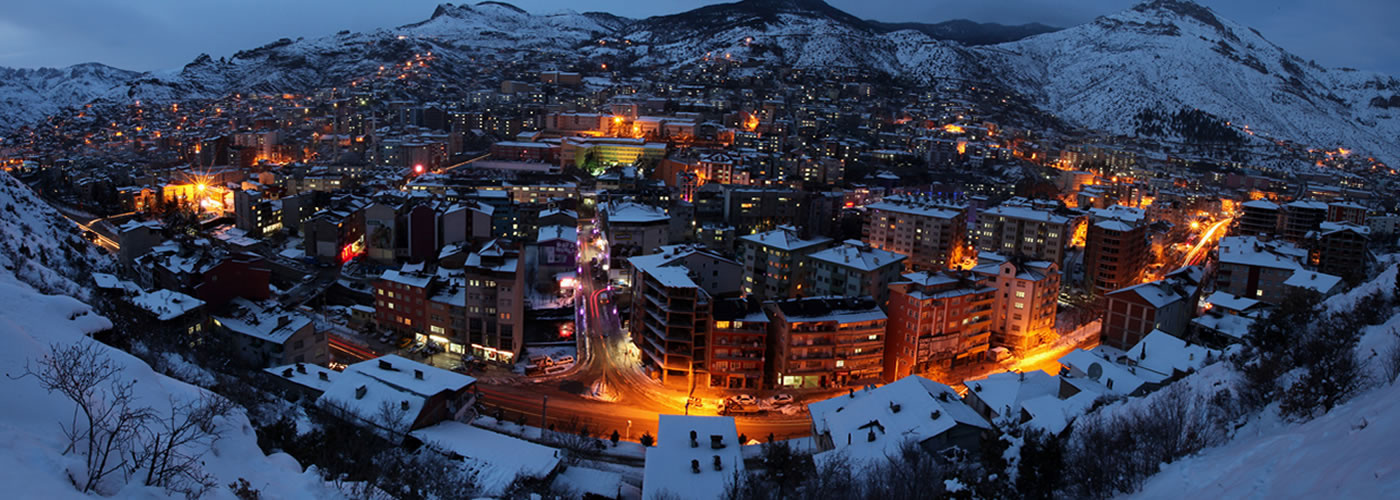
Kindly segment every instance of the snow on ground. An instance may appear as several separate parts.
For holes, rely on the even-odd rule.
[[[0,361],[9,376],[0,380],[0,392],[11,402],[0,415],[0,446],[11,451],[0,455],[0,484],[11,485],[6,494],[13,498],[57,498],[80,497],[66,474],[82,469],[82,458],[63,452],[67,445],[58,423],[70,419],[75,405],[61,395],[46,392],[33,377],[16,378],[24,367],[48,353],[50,344],[64,345],[93,341],[83,335],[111,327],[111,322],[95,314],[90,307],[70,297],[40,294],[7,272],[0,274],[0,302],[6,305],[0,313]],[[264,455],[258,447],[255,434],[246,417],[240,412],[219,420],[216,426],[222,437],[204,458],[205,470],[216,477],[219,485],[209,494],[213,498],[233,498],[224,486],[242,478],[248,479],[253,487],[271,498],[335,498],[339,496],[313,473],[305,472],[293,458],[284,454]],[[171,398],[183,401],[198,397],[201,389],[158,374],[141,360],[125,352],[103,346],[103,350],[122,370],[122,376],[136,380],[135,389],[139,404],[151,406],[161,413],[168,413]],[[163,498],[165,492],[109,482],[104,493]]]
[[[5,263],[0,275],[0,363],[7,376],[0,379],[0,392],[7,401],[0,413],[0,457],[0,484],[6,485],[5,498],[82,498],[69,477],[83,472],[83,458],[63,452],[68,445],[59,422],[72,422],[76,405],[62,395],[46,392],[34,377],[20,377],[25,368],[50,353],[50,345],[67,346],[78,343],[95,343],[85,335],[112,327],[111,321],[97,315],[89,305],[67,295],[47,295],[44,291],[86,296],[87,292],[75,280],[95,263],[106,259],[85,245],[71,251],[74,229],[24,187],[5,174],[0,179],[0,204],[14,207],[0,212],[0,240],[47,253],[44,257],[0,252],[0,260]],[[339,498],[343,496],[286,454],[263,455],[251,425],[242,411],[215,420],[220,438],[202,460],[204,470],[214,476],[217,486],[208,493],[207,498],[234,498],[226,486],[244,477],[267,498]],[[158,373],[138,358],[120,350],[97,344],[121,371],[120,376],[133,381],[136,404],[153,408],[161,418],[168,416],[172,401],[183,402],[198,398],[204,390]],[[163,491],[115,480],[102,483],[99,493],[124,497],[161,498],[169,496]],[[168,365],[189,368],[167,358]]]
[[[1299,425],[1280,421],[1272,410],[1266,410],[1265,417],[1241,429],[1234,440],[1225,445],[1165,466],[1163,471],[1148,480],[1135,498],[1394,498],[1400,489],[1400,457],[1394,447],[1400,440],[1400,384],[1390,384],[1363,395],[1314,420]]]
[[[452,452],[464,457],[463,466],[471,472],[473,483],[483,493],[489,495],[501,495],[520,476],[535,478],[546,477],[557,468],[563,455],[562,451],[456,421],[445,421],[436,425],[410,432],[412,436],[445,453]]]

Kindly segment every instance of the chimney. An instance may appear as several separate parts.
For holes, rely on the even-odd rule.
[[[689,434],[690,439],[692,448],[698,448],[697,433],[695,430],[691,430]]]
[[[323,381],[329,381],[329,378],[328,373],[324,372],[318,372],[319,379]]]
[[[296,367],[296,371],[303,374],[307,373],[307,370],[304,364],[300,363],[297,363]]]
[[[930,415],[932,420],[936,420],[941,417],[941,411],[939,410],[933,410]]]
[[[362,385],[358,387],[355,391],[355,397],[357,400],[362,398],[366,395],[367,391],[367,386]]]
[[[889,403],[889,407],[893,414],[894,413],[899,413],[901,409],[901,405],[892,401]]]
[[[390,371],[394,370],[392,364],[387,361],[379,360],[378,363],[378,367],[381,369]]]
[[[278,326],[279,328],[288,324],[292,321],[290,315],[283,315],[278,318]]]
[[[406,400],[402,400],[404,401],[401,401],[401,406],[402,410],[407,411],[410,409],[410,402]]]
[[[292,368],[286,368],[282,373],[284,377],[290,378],[293,376],[293,372]]]
[[[419,380],[423,380],[424,378],[424,373],[423,371],[419,369],[415,369],[414,372],[415,379]]]
[[[711,443],[711,449],[721,449],[727,447],[723,442],[723,435],[710,435]]]
[[[714,470],[718,471],[722,471],[722,461],[719,455],[713,455],[713,464]]]
[[[696,474],[700,473],[700,468],[699,464],[698,459],[691,459],[691,466],[692,472]]]

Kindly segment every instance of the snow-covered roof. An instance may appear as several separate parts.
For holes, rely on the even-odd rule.
[[[825,297],[812,297],[779,301],[775,303],[787,322],[835,322],[841,324],[854,323],[887,319],[886,315],[871,298],[852,298],[829,296]]]
[[[1336,222],[1326,221],[1319,224],[1318,232],[1322,235],[1328,235],[1339,232],[1347,231],[1351,231],[1364,236],[1369,236],[1371,233],[1371,229],[1369,226],[1353,224],[1344,222]]]
[[[1263,199],[1253,200],[1241,204],[1242,207],[1269,210],[1278,210],[1279,206],[1273,202]]]
[[[265,372],[304,387],[323,393],[328,389],[340,373],[318,365],[306,363],[297,363],[269,368],[264,369]]]
[[[607,220],[610,224],[625,223],[643,224],[668,221],[670,217],[663,208],[627,201],[606,203],[599,207],[599,210],[607,214]]]
[[[1169,378],[1176,372],[1186,373],[1198,369],[1205,364],[1207,357],[1217,358],[1221,355],[1220,351],[1212,350],[1200,345],[1192,344],[1160,330],[1154,329],[1125,354],[1129,363],[1137,366],[1137,375],[1154,382],[1161,382]],[[1160,374],[1155,378],[1152,373]]]
[[[732,417],[660,415],[656,447],[647,450],[643,481],[643,499],[650,499],[671,495],[681,498],[703,500],[723,498],[727,482],[737,475],[742,475],[745,469],[735,421]],[[712,436],[719,436],[721,448],[712,447]],[[691,446],[690,434],[692,430],[696,435],[696,447]],[[715,470],[714,459],[718,455],[722,470]],[[691,466],[692,460],[699,462],[699,473],[695,472]]]
[[[835,449],[813,455],[819,464],[839,454],[851,460],[854,465],[896,456],[906,441],[921,442],[947,432],[960,424],[986,429],[992,428],[979,414],[963,402],[955,391],[945,385],[914,374],[878,388],[870,388],[808,404],[815,431],[830,436]]]
[[[1336,289],[1342,281],[1342,277],[1311,271],[1299,269],[1292,274],[1283,284],[1288,287],[1302,288],[1324,294],[1327,294]]]
[[[1191,323],[1200,328],[1217,332],[1231,337],[1237,340],[1243,339],[1248,333],[1250,327],[1256,320],[1250,317],[1233,314],[1208,314],[1191,319]]]
[[[1236,296],[1224,291],[1215,291],[1204,300],[1213,307],[1241,313],[1263,304],[1263,302],[1253,299]]]
[[[1141,297],[1155,308],[1160,308],[1186,298],[1183,294],[1179,293],[1165,279],[1131,286],[1110,292],[1108,296],[1119,296],[1129,294],[1135,294]]]
[[[963,213],[946,205],[920,199],[895,195],[886,197],[880,201],[866,205],[867,210],[876,210],[943,219],[952,219]]]
[[[556,488],[582,495],[594,495],[604,498],[618,498],[623,479],[622,474],[616,472],[606,471],[578,466],[570,466],[557,475],[554,484]]]
[[[742,236],[741,240],[752,242],[767,247],[787,251],[794,251],[829,243],[832,239],[819,236],[809,239],[804,239],[798,236],[796,229],[790,226],[779,226],[778,228],[770,231]]]
[[[978,217],[1002,217],[1053,224],[1064,224],[1070,221],[1068,217],[1055,214],[1049,211],[1036,209],[1026,206],[1014,204],[1003,204],[996,207],[993,207],[982,212]]]
[[[431,396],[444,391],[458,391],[474,383],[476,379],[470,376],[428,365],[393,354],[374,359],[363,361],[347,366],[343,373],[347,374],[358,373],[377,379],[414,393],[426,396]],[[416,375],[419,370],[423,373],[421,379]]]
[[[426,288],[432,279],[432,276],[424,273],[401,270],[388,269],[384,271],[379,278],[382,280],[402,284],[406,286],[417,288]]]
[[[577,227],[553,225],[540,227],[538,233],[536,242],[544,242],[552,240],[563,240],[577,243],[578,235]]]
[[[167,321],[175,319],[205,305],[205,301],[171,290],[159,289],[148,293],[143,293],[126,298],[131,304],[153,314],[161,321]]]
[[[1023,402],[1035,398],[1046,395],[1053,395],[1058,392],[1059,384],[1058,378],[1039,370],[1021,373],[1005,372],[996,373],[981,379],[965,381],[964,385],[968,388],[968,394],[974,394],[993,412],[1001,418],[1018,416]]]
[[[1101,348],[1094,351],[1084,350],[1074,350],[1059,358],[1058,362],[1071,370],[1073,377],[1066,380],[1083,390],[1107,394],[1131,394],[1149,382],[1137,374],[1135,369],[1117,364],[1101,356]]]
[[[422,411],[427,399],[445,391],[461,391],[476,381],[473,377],[426,365],[393,354],[349,365],[332,383],[316,402],[323,407],[340,409],[382,430],[386,425],[401,426],[405,431]],[[386,408],[392,415],[401,410],[404,422],[387,423],[382,421]]]
[[[907,256],[873,248],[860,242],[848,240],[841,245],[811,254],[810,258],[830,263],[867,272],[893,265],[899,265]]]
[[[1022,402],[1022,411],[1029,415],[1030,419],[1025,423],[1029,427],[1037,428],[1057,434],[1064,430],[1074,418],[1085,413],[1095,400],[1099,397],[1098,393],[1085,391],[1077,393],[1067,399],[1060,399],[1054,394],[1040,396]]]
[[[236,333],[253,337],[276,344],[283,344],[293,335],[310,325],[312,321],[308,316],[296,311],[284,309],[281,305],[274,302],[256,302],[238,296],[231,301],[233,314],[215,316],[215,320],[224,328]]]
[[[545,478],[559,466],[562,454],[559,450],[459,422],[448,420],[435,425],[412,431],[410,435],[431,447],[445,453],[454,453],[465,458],[460,465],[470,471],[476,487],[480,488],[480,495],[491,496],[505,495],[507,489],[518,477],[538,479]]]
[[[1281,269],[1289,269],[1300,270],[1303,266],[1298,262],[1299,257],[1307,255],[1305,251],[1286,243],[1275,241],[1265,242],[1251,236],[1228,236],[1221,239],[1218,246],[1218,260],[1223,264],[1232,264]]]

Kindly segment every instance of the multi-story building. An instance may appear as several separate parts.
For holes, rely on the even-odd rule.
[[[965,256],[966,234],[966,219],[965,208],[912,197],[889,196],[880,201],[866,206],[867,214],[862,237],[871,247],[908,256],[906,265],[915,270],[929,270],[946,269],[961,263]]]
[[[245,362],[264,367],[298,363],[309,363],[323,365],[330,361],[326,334],[316,329],[311,319],[305,315],[295,311],[284,309],[277,303],[257,302],[235,297],[230,303],[231,308],[227,314],[214,316],[214,325],[230,335],[237,356]]]
[[[641,351],[643,364],[658,379],[670,386],[690,387],[707,382],[712,306],[717,297],[735,297],[739,296],[742,268],[738,263],[709,252],[686,246],[663,247],[660,253],[633,257],[627,260],[631,269],[632,311],[628,326],[633,340]]]
[[[1141,278],[1147,259],[1147,226],[1144,210],[1118,205],[1103,209],[1091,209],[1084,262],[1086,284],[1091,292],[1100,297],[1112,291],[1137,284]]]
[[[1242,215],[1235,231],[1235,235],[1248,236],[1271,236],[1278,233],[1280,210],[1280,206],[1270,201],[1261,199],[1241,203]]]
[[[435,282],[434,276],[424,271],[421,265],[405,267],[399,270],[392,269],[384,271],[374,283],[375,295],[375,322],[382,328],[387,328],[403,335],[423,335],[426,330],[426,304],[429,297],[435,293],[440,284]]]
[[[707,370],[709,377],[709,386],[736,389],[762,389],[768,387],[765,383],[765,363],[767,352],[768,319],[759,302],[753,298],[716,299],[712,306],[712,320],[710,324]]]
[[[319,212],[304,224],[303,235],[306,256],[324,260],[332,260],[343,263],[364,252],[365,234],[364,214],[363,207],[358,204],[350,204],[343,207]]]
[[[1305,242],[1308,233],[1317,230],[1322,222],[1326,221],[1329,208],[1327,203],[1314,200],[1299,200],[1284,204],[1281,208],[1279,220],[1279,226],[1282,238],[1295,243]]]
[[[778,387],[799,388],[833,387],[863,384],[878,381],[883,374],[886,325],[887,317],[878,304],[868,298],[836,298],[815,297],[768,302],[765,306],[769,315],[772,359],[772,379]]]
[[[946,368],[982,359],[988,349],[996,291],[985,276],[966,271],[941,271],[904,274],[903,280],[890,284],[889,316],[884,362],[884,381],[889,382],[934,368]]]
[[[282,228],[281,200],[267,200],[262,192],[254,189],[240,189],[233,192],[235,217],[235,227],[243,231],[250,237],[259,237],[273,233]]]
[[[854,297],[872,296],[878,304],[885,305],[889,295],[889,284],[900,279],[906,256],[872,248],[861,241],[847,240],[840,245],[810,254],[807,258],[808,276],[804,294],[810,296]]]
[[[1101,342],[1105,345],[1126,351],[1132,348],[1154,330],[1159,330],[1180,338],[1185,337],[1200,297],[1200,280],[1203,275],[1202,268],[1191,266],[1176,270],[1160,280],[1141,284],[1110,292],[1106,297],[1106,309],[1101,331]]]
[[[801,238],[795,227],[784,225],[774,230],[738,237],[737,253],[744,266],[744,294],[767,298],[792,298],[801,293],[809,271],[807,256],[830,247],[831,239],[823,237]]]
[[[666,143],[648,143],[644,139],[568,137],[562,140],[559,154],[560,166],[575,166],[582,168],[593,166],[625,166],[632,165],[643,159],[660,161],[666,155],[667,147]]]
[[[1284,284],[1293,274],[1304,269],[1302,263],[1308,256],[1307,251],[1282,241],[1265,241],[1249,236],[1230,236],[1221,239],[1218,245],[1218,264],[1215,289],[1241,297],[1258,300],[1271,304],[1277,304],[1281,302],[1287,290]]]
[[[979,255],[979,264],[973,271],[988,279],[988,283],[996,289],[992,329],[992,346],[1005,347],[1014,351],[1023,352],[1048,340],[1054,331],[1061,277],[1058,264],[1047,261],[1026,261],[1018,259],[1006,259],[997,254],[983,253]]]
[[[1047,261],[1063,265],[1066,253],[1071,246],[1076,223],[1082,219],[1032,207],[1027,203],[1009,201],[978,214],[977,244],[980,251]]]
[[[1343,222],[1362,226],[1367,225],[1367,220],[1369,212],[1368,208],[1352,201],[1337,201],[1328,204],[1327,222]]]
[[[606,239],[611,259],[616,263],[630,256],[641,255],[654,252],[662,246],[670,243],[670,217],[664,208],[628,201],[617,201],[598,205],[598,212],[603,233]]]
[[[1317,230],[1308,235],[1311,250],[1309,262],[1318,270],[1327,274],[1346,277],[1356,277],[1363,276],[1370,257],[1368,249],[1371,231],[1370,227],[1346,222],[1322,222]]]
[[[524,266],[520,262],[520,251],[507,240],[496,239],[489,242],[468,256],[463,267],[465,325],[470,335],[471,354],[484,359],[510,365],[524,348],[524,292],[528,285],[524,275]]]

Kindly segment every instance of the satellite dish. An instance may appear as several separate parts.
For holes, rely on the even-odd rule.
[[[1087,373],[1090,379],[1097,381],[1101,377],[1103,373],[1103,367],[1098,363],[1096,362],[1091,364],[1088,368]]]

